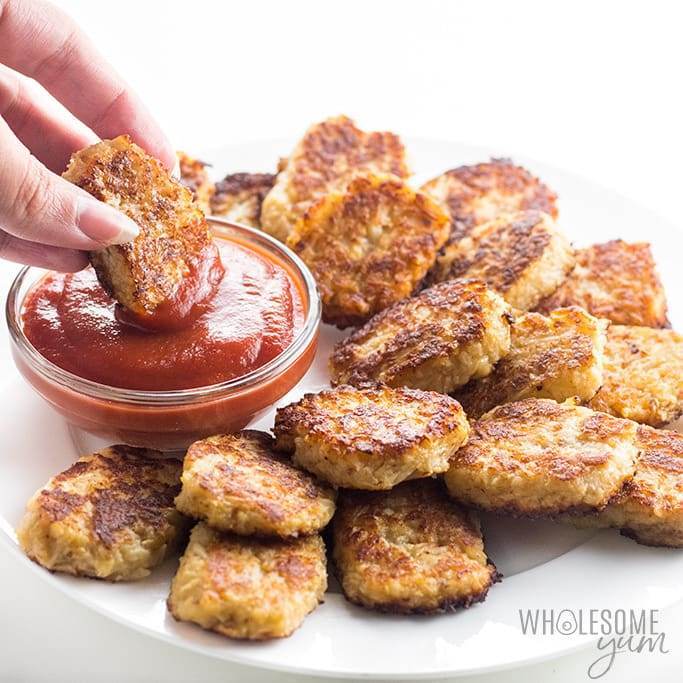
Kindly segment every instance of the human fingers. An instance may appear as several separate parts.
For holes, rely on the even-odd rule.
[[[35,0],[0,0],[0,62],[38,81],[79,119],[102,138],[111,138],[125,132],[152,155],[160,159],[168,168],[172,168],[175,161],[174,150],[157,124],[139,99],[68,16],[52,5]]]
[[[23,144],[50,170],[57,173],[64,171],[71,155],[75,151],[97,142],[98,138],[94,133],[74,120],[73,125],[59,117],[41,102],[25,77],[0,64],[0,115]]]
[[[22,264],[63,272],[74,272],[80,270],[89,264],[86,252],[49,246],[16,238],[0,228],[0,258]]]
[[[121,212],[94,198],[79,188],[47,170],[17,139],[4,121],[0,119],[0,185],[0,224],[5,232],[21,239],[48,245],[79,250],[97,250],[106,245],[128,242],[135,238],[139,230],[136,224]]]

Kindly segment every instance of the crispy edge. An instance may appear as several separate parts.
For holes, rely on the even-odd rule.
[[[546,418],[550,423],[565,407],[576,407],[593,413],[591,423],[584,431],[592,431],[598,434],[610,435],[613,431],[606,423],[612,420],[623,423],[631,423],[635,432],[637,425],[631,421],[609,415],[578,406],[576,401],[569,399],[560,404],[550,399],[530,398],[497,406],[473,423],[471,437],[455,457],[462,457],[474,441],[480,425],[483,421],[501,416],[509,416],[513,421],[526,422],[532,414]],[[546,507],[537,511],[531,511],[515,504],[509,504],[490,506],[478,504],[470,499],[465,503],[469,508],[515,518],[538,519],[560,519],[586,515],[594,515],[605,509],[611,500],[621,489],[623,482],[610,495],[606,495],[603,505],[580,504],[559,508]],[[460,502],[448,483],[448,471],[444,476],[449,493]],[[527,406],[535,404],[531,410],[527,412]],[[509,438],[516,438],[512,435],[505,435]],[[631,480],[632,476],[625,480]]]
[[[198,562],[202,564],[210,563],[210,552],[212,545],[220,543],[222,538],[228,540],[233,539],[247,550],[251,542],[248,538],[228,534],[214,530],[203,522],[200,522],[193,528],[189,543],[181,560],[177,571],[172,581],[166,602],[167,610],[176,621],[195,624],[205,630],[214,632],[229,638],[239,640],[263,641],[289,637],[302,625],[306,617],[314,611],[323,601],[322,599],[327,588],[327,580],[325,544],[319,533],[288,541],[280,539],[251,540],[254,546],[265,546],[278,544],[289,551],[281,559],[278,568],[299,580],[302,571],[297,570],[298,562],[292,562],[291,552],[298,546],[316,544],[315,551],[319,552],[320,566],[312,569],[316,570],[319,587],[309,595],[316,602],[301,617],[299,621],[288,632],[238,635],[224,626],[219,616],[215,614],[207,614],[218,621],[214,626],[206,626],[195,618],[180,615],[181,610],[174,599],[174,593],[178,579],[187,564]],[[200,566],[204,574],[210,572],[210,568]],[[258,553],[254,552],[255,560],[261,563]],[[195,546],[199,547],[204,553],[197,553]],[[206,557],[196,559],[202,554]]]
[[[360,168],[367,170],[380,170],[400,178],[408,178],[409,172],[404,159],[405,150],[398,136],[389,132],[367,132],[358,128],[351,118],[344,116],[337,116],[326,120],[309,128],[287,163],[286,170],[291,176],[291,184],[295,201],[316,197],[320,191],[326,191],[334,187],[339,179],[337,162],[340,158],[344,160],[348,169],[354,172]]]
[[[617,506],[619,515],[623,516],[623,524],[610,524],[620,529],[622,534],[643,545],[678,548],[683,547],[683,436],[678,432],[641,425],[638,430],[638,444],[642,449],[636,465],[636,472],[634,476],[613,499],[605,512],[613,505]],[[678,477],[678,482],[672,481],[669,489],[663,489],[661,482],[652,480],[655,473],[661,477],[662,472],[673,477]],[[662,518],[662,511],[679,514],[679,525],[677,533],[672,531],[671,523]],[[652,523],[643,523],[637,517],[644,510],[657,519]],[[673,499],[678,492],[678,501]]]
[[[596,394],[603,382],[603,359],[608,321],[595,318],[578,307],[556,309],[547,316],[536,313],[526,313],[516,319],[511,329],[511,349],[509,354],[500,360],[489,376],[471,381],[460,390],[452,394],[461,404],[471,419],[477,419],[498,405],[533,397],[538,398],[550,398],[559,402],[576,396],[582,401],[588,401]],[[545,388],[545,384],[555,382],[563,374],[587,370],[595,366],[595,378],[590,390],[583,393],[575,391],[577,381],[571,378],[572,392],[560,393]],[[554,337],[538,356],[525,358],[522,364],[517,361],[526,354],[529,337],[533,344],[534,334],[554,333]],[[564,336],[562,332],[571,334],[569,347],[557,347],[558,336]]]
[[[661,489],[660,482],[652,482],[653,486],[648,486],[647,480],[654,472],[659,473],[663,470],[683,477],[683,435],[677,432],[639,424],[637,442],[640,450],[634,475],[610,500],[607,506],[597,513],[573,519],[569,517],[562,519],[580,528],[612,528],[619,529],[621,534],[644,546],[679,548],[683,547],[683,521],[677,532],[671,533],[671,525],[661,516],[662,508],[669,511],[677,507],[683,520],[683,495],[680,503],[672,505],[668,500],[659,506]],[[642,523],[638,518],[644,510],[659,518],[652,523]]]
[[[261,221],[261,212],[263,201],[275,182],[276,175],[267,173],[249,173],[242,172],[227,175],[215,184],[215,191],[211,197],[210,206],[211,213],[217,216],[230,215],[238,206],[242,208],[242,213],[249,218],[249,225],[253,227],[260,227]]]
[[[255,430],[243,430],[236,434],[211,436],[193,443],[188,450],[184,460],[182,478],[183,487],[175,500],[177,509],[191,517],[203,519],[212,526],[238,535],[273,536],[285,539],[317,533],[327,525],[334,514],[336,491],[308,472],[297,467],[283,455],[274,450],[274,439],[270,434]],[[213,454],[233,450],[233,464],[228,464],[222,474],[227,480],[234,479],[235,483],[227,489],[219,483],[215,485],[195,473],[194,486],[188,487],[184,477],[190,474],[196,462],[208,454]],[[263,468],[272,479],[272,488],[279,487],[283,500],[282,507],[270,502],[247,486],[233,489],[255,464]],[[332,504],[328,514],[324,514],[322,509],[318,511],[320,522],[313,525],[300,525],[300,529],[289,532],[283,532],[287,521],[292,522],[292,516],[301,514],[301,509],[289,510],[287,502],[295,493],[300,498],[324,507],[326,502]],[[207,506],[190,490],[196,486],[205,494],[221,501],[222,505],[230,505],[231,510],[220,515],[232,517],[235,524],[223,526],[218,524],[211,514],[213,505]],[[261,518],[267,522],[244,521],[245,515]],[[233,496],[239,496],[241,490],[244,496],[241,500],[233,501]],[[241,457],[246,461],[242,466],[237,462]],[[249,451],[253,459],[246,458],[245,451]],[[235,472],[241,467],[241,476]]]
[[[463,426],[464,411],[456,400],[444,394],[405,387],[394,388],[378,384],[358,387],[342,384],[315,394],[304,394],[299,401],[277,409],[273,430],[276,450],[290,453],[294,451],[294,435],[301,427],[307,435],[316,432],[323,436],[328,431],[340,448],[353,448],[354,436],[328,423],[338,421],[342,415],[339,411],[330,412],[330,407],[339,405],[336,399],[339,395],[345,394],[358,397],[358,404],[367,401],[379,403],[382,399],[389,405],[408,404],[419,402],[422,406],[432,408],[434,413],[427,428],[428,434],[409,437],[403,433],[388,447],[380,437],[373,434],[362,435],[368,440],[367,452],[375,453],[377,447],[382,447],[385,453],[402,453],[405,449],[418,446],[425,441],[445,436],[453,430]]]
[[[588,407],[594,410],[604,412],[619,418],[632,420],[655,427],[662,427],[674,421],[683,415],[683,391],[679,391],[674,402],[668,406],[658,397],[641,386],[639,381],[634,389],[633,373],[638,371],[628,364],[629,358],[641,357],[644,339],[634,338],[630,335],[642,333],[646,338],[661,335],[671,336],[683,355],[683,336],[673,330],[636,326],[626,326],[613,324],[608,328],[605,350],[605,369],[603,385],[588,403]],[[648,406],[644,411],[637,404],[638,396],[646,398]],[[662,342],[650,344],[649,349],[655,352],[661,349]],[[625,400],[623,393],[624,389],[631,392]],[[635,405],[635,410],[624,410]],[[660,379],[662,373],[658,371]],[[671,349],[666,350],[671,354]]]
[[[555,291],[575,266],[574,250],[564,234],[559,230],[550,216],[534,209],[512,213],[502,214],[493,220],[476,226],[462,239],[445,247],[425,280],[426,285],[454,278],[479,278],[500,294],[514,307],[525,311],[536,307],[543,297]]]
[[[364,172],[388,173],[399,178],[407,178],[410,174],[405,161],[405,150],[399,137],[389,132],[366,132],[359,129],[351,119],[345,116],[338,116],[310,126],[287,159],[279,161],[277,181],[263,202],[262,224],[263,230],[284,242],[296,222],[316,200],[333,190],[344,188],[354,175]]]
[[[399,455],[409,449],[420,447],[429,441],[447,436],[454,430],[468,430],[469,425],[460,404],[449,396],[435,392],[412,389],[406,387],[394,388],[377,384],[358,387],[341,384],[332,389],[304,395],[299,401],[277,409],[273,431],[276,439],[275,449],[292,454],[295,450],[295,435],[301,432],[309,436],[315,434],[335,448],[355,450],[361,452],[376,454],[381,451],[385,455]],[[402,433],[388,445],[385,439],[375,434],[363,434],[364,442],[358,445],[356,435],[339,429],[337,424],[342,416],[338,410],[331,412],[330,407],[338,407],[337,397],[342,394],[356,395],[361,403],[361,398],[373,402],[387,401],[387,405],[418,402],[425,407],[433,408],[433,414],[421,435]],[[363,409],[364,416],[370,414]]]
[[[175,459],[164,457],[160,451],[117,444],[83,456],[67,469],[50,478],[28,501],[25,513],[17,530],[17,537],[23,550],[31,560],[49,570],[81,577],[111,581],[138,580],[148,575],[159,562],[149,567],[139,567],[133,575],[111,576],[98,576],[89,571],[62,568],[56,569],[43,564],[28,546],[29,527],[45,519],[49,525],[66,519],[78,508],[89,502],[93,511],[85,516],[92,519],[91,532],[105,549],[112,547],[115,541],[115,534],[131,523],[131,518],[157,528],[166,525],[175,529],[175,534],[168,541],[161,561],[182,545],[190,522],[179,512],[177,523],[168,520],[162,521],[150,514],[150,503],[173,509],[173,499],[180,487],[181,462]],[[167,486],[168,491],[154,494],[150,497],[126,497],[129,503],[124,510],[109,493],[122,487],[126,488],[132,485],[124,480],[138,474],[139,465],[155,463],[163,467],[171,463],[177,465],[178,483],[174,486]],[[63,491],[60,485],[75,480],[89,472],[91,467],[107,469],[114,480],[112,486],[90,491],[85,495]],[[105,496],[101,498],[100,491],[105,491]],[[139,479],[135,476],[138,487]]]

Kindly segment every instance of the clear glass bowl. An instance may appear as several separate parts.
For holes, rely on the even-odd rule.
[[[266,410],[299,382],[313,361],[317,347],[321,312],[321,304],[313,277],[303,262],[287,247],[263,232],[216,218],[208,218],[216,238],[234,241],[247,247],[253,244],[287,269],[304,295],[305,315],[304,325],[289,347],[278,356],[256,370],[232,380],[204,387],[169,391],[143,391],[113,387],[81,378],[58,367],[39,353],[30,343],[23,331],[21,316],[24,298],[46,273],[42,269],[23,267],[11,286],[6,303],[6,314],[14,363],[33,389],[74,427],[114,443],[121,443],[164,450],[181,450],[196,440],[212,434],[238,431]]]

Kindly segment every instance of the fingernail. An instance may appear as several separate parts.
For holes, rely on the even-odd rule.
[[[175,163],[171,172],[171,176],[177,180],[179,180],[181,176],[180,163],[178,158],[176,157]]]
[[[104,245],[120,244],[132,241],[139,235],[139,228],[136,223],[122,213],[102,202],[94,200],[81,200],[78,215],[78,228],[89,238]]]

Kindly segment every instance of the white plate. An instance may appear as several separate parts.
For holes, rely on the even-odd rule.
[[[642,547],[612,531],[580,532],[553,523],[484,518],[484,524],[488,553],[506,578],[491,590],[486,602],[453,614],[430,617],[401,617],[376,614],[346,603],[338,593],[332,593],[291,638],[267,643],[238,643],[173,620],[166,612],[165,601],[175,562],[169,562],[142,582],[118,585],[51,574],[25,559],[25,566],[70,597],[127,626],[176,645],[214,657],[260,667],[329,676],[390,679],[449,676],[507,668],[565,653],[591,642],[589,635],[532,636],[522,634],[518,610],[531,608],[566,609],[664,608],[683,599],[683,552]],[[3,409],[0,413],[0,536],[14,554],[21,555],[14,532],[28,497],[55,473],[66,467],[83,451],[95,444],[77,435],[32,392],[13,369],[6,343],[0,357]],[[668,292],[672,323],[683,329],[680,264],[681,238],[675,227],[625,199],[574,176],[519,158],[560,194],[561,225],[578,246],[614,238],[651,241]],[[502,150],[484,150],[447,142],[412,140],[408,145],[419,181],[458,164],[479,161]],[[205,156],[219,173],[234,170],[271,171],[278,156],[288,154],[290,143],[263,142],[230,147]],[[282,404],[326,384],[325,358],[340,333],[326,327],[323,331],[319,356],[311,371]],[[11,269],[5,265],[0,271],[0,282],[6,289]],[[255,426],[270,428],[272,413]]]

